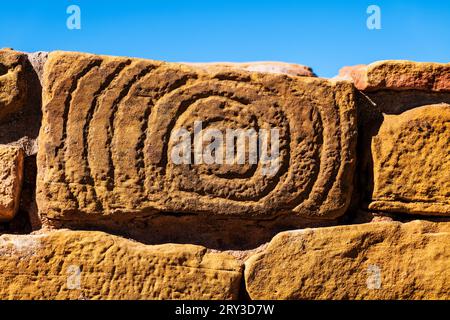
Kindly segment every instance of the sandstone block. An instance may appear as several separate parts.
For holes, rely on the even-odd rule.
[[[353,86],[347,82],[335,82],[309,77],[290,77],[286,75],[244,71],[232,68],[213,67],[209,68],[136,59],[110,57],[76,53],[54,52],[49,55],[44,71],[43,118],[39,139],[37,196],[39,210],[46,218],[61,221],[94,221],[101,218],[120,220],[164,212],[191,213],[222,217],[270,218],[282,214],[305,219],[333,220],[345,212],[351,194],[355,155],[356,130]],[[202,130],[216,129],[225,134],[228,129],[254,131],[261,139],[261,130],[278,129],[279,152],[271,153],[276,170],[267,175],[268,162],[264,163],[260,155],[256,163],[249,163],[250,152],[245,148],[245,163],[175,163],[172,158],[177,145],[172,138],[174,133],[183,129],[194,139],[197,122],[203,123]],[[189,159],[195,159],[198,153],[194,141]],[[260,151],[266,148],[259,144]]]
[[[284,232],[276,236],[270,243],[263,253],[251,257],[247,260],[245,270],[245,279],[248,292],[252,299],[450,299],[450,252],[447,247],[450,242],[450,222],[435,223],[422,221],[414,221],[409,223],[385,222],[312,229]]]
[[[365,94],[358,99],[358,121],[361,126],[360,130],[363,134],[372,127],[377,127],[377,117],[374,118],[374,113],[399,114],[405,111],[421,106],[440,103],[450,103],[450,64],[424,63],[405,61],[379,61],[368,65],[364,65],[350,66],[342,68],[335,80],[348,80],[352,81],[358,89],[363,91]]]
[[[0,52],[0,119],[8,115],[21,109],[24,105],[26,101],[27,88],[25,76],[25,66],[26,56],[22,54],[9,49],[1,49]]]
[[[11,220],[17,212],[20,201],[20,197],[23,175],[24,154],[22,149],[18,147],[4,145],[0,145],[0,221],[4,221]]]
[[[445,168],[448,161],[448,149],[442,141],[448,135],[445,128],[446,110],[439,121],[437,118],[429,129],[426,124],[430,119],[430,114],[426,115],[428,120],[420,120],[420,111],[407,111],[421,108],[429,105],[450,104],[450,64],[428,63],[405,61],[380,61],[367,65],[344,67],[337,78],[351,80],[361,92],[356,93],[358,116],[358,153],[357,178],[354,197],[360,208],[388,211],[399,213],[415,213],[437,215],[445,215],[448,198],[448,184],[443,180],[448,179]],[[386,128],[395,126],[396,122],[401,122],[405,132],[392,132],[400,140],[397,145],[389,134],[384,134],[385,142],[381,142],[381,132]],[[410,125],[406,124],[408,115],[416,114],[415,119]],[[414,192],[411,185],[404,186],[403,182],[408,184],[413,180],[418,183]],[[438,134],[433,128],[440,121],[440,128],[445,131]],[[397,175],[401,170],[405,170],[401,177],[409,181],[400,181]],[[432,166],[439,163],[444,166],[441,170]],[[442,182],[439,186],[431,186],[436,181]],[[401,163],[394,164],[396,156]],[[375,145],[383,145],[381,148],[374,149]],[[386,154],[388,148],[392,151],[391,155]],[[402,169],[391,166],[403,165]],[[434,156],[428,156],[426,152],[431,152]],[[417,123],[420,129],[413,129]],[[409,165],[405,163],[406,158],[410,161]],[[416,130],[425,130],[421,134]],[[390,158],[389,163],[382,162]],[[445,188],[438,191],[433,188]],[[406,146],[406,140],[411,144]],[[388,171],[395,176],[389,176]],[[439,116],[436,111],[435,118]]]
[[[241,264],[229,255],[218,253],[208,253],[203,246],[169,244],[149,246],[100,232],[61,230],[42,234],[26,235],[0,235],[0,299],[7,299],[189,299],[237,299],[241,275]]]
[[[374,91],[382,89],[399,90],[406,90],[410,89],[441,92],[450,92],[450,63],[445,64],[435,63],[425,63],[397,60],[389,60],[385,61],[380,61],[367,65],[360,65],[341,68],[339,77],[353,80],[358,89],[366,91]]]
[[[398,115],[386,115],[377,135],[372,138],[372,149],[374,177],[374,188],[369,208],[373,210],[419,214],[450,216],[450,104],[437,104],[413,109]]]

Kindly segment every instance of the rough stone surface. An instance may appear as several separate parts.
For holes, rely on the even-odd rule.
[[[394,222],[384,222],[283,232],[273,239],[263,253],[253,256],[246,262],[245,277],[248,293],[252,299],[450,299],[450,252],[448,248],[450,241],[450,222],[433,223],[422,221],[415,221],[405,224]]]
[[[281,215],[294,216],[304,219],[330,220],[342,215],[347,208],[352,189],[356,136],[355,110],[352,85],[346,82],[335,82],[309,77],[290,77],[286,75],[247,72],[213,67],[209,69],[145,60],[110,57],[76,53],[54,52],[49,55],[44,71],[43,120],[39,140],[37,200],[40,212],[49,220],[93,221],[103,218],[115,221],[164,212],[189,213],[262,219]],[[175,165],[169,158],[173,145],[170,139],[171,133],[180,128],[191,130],[195,120],[204,122],[202,126],[222,129],[280,128],[280,168],[273,177],[262,174],[263,165]]]
[[[40,81],[42,81],[42,78],[44,70],[44,66],[46,61],[48,57],[48,52],[40,51],[37,52],[29,53],[28,52],[27,57],[36,73]]]
[[[450,92],[450,63],[445,64],[433,63],[426,63],[398,60],[379,61],[368,65],[361,65],[346,67],[340,69],[339,78],[350,79],[354,81],[356,87],[361,90],[370,91],[375,91],[381,89],[404,90],[412,89],[429,91],[446,92]]]
[[[0,235],[0,299],[234,299],[238,297],[241,275],[241,264],[234,258],[224,253],[207,253],[206,248],[198,246],[169,244],[154,246],[148,246],[99,232],[85,232],[61,230],[42,234],[28,235]]]
[[[386,115],[377,135],[373,138],[372,147],[374,178],[374,187],[370,209],[381,211],[450,216],[450,104],[439,104],[416,108],[405,112],[400,115]]]
[[[6,116],[21,109],[26,104],[27,90],[27,86],[25,76],[25,55],[21,53],[8,49],[1,49],[0,52],[0,120]]]
[[[450,64],[383,61],[342,69],[339,77],[331,80],[318,79],[309,67],[281,62],[217,63],[166,63],[148,60],[63,52],[22,53],[3,49],[0,54],[0,299],[441,299],[450,299],[450,73]],[[279,169],[272,175],[264,174],[265,164],[174,164],[170,156],[176,145],[171,136],[181,127],[193,134],[195,121],[202,121],[203,129],[255,129],[280,129]],[[198,152],[193,145],[189,148],[192,158]],[[427,221],[409,221],[426,216]]]
[[[42,88],[39,81],[39,72],[42,72],[43,63],[45,60],[45,53],[27,54],[15,51],[11,49],[2,49],[0,52],[0,144],[9,144],[20,145],[24,150],[27,156],[36,154],[37,150],[37,146],[35,143],[39,130],[41,121],[41,100]]]
[[[20,198],[23,176],[24,154],[22,149],[18,147],[0,145],[0,221],[4,221],[11,220],[16,213],[19,207]]]
[[[30,221],[37,229],[40,224],[37,214],[35,197],[36,181],[36,167],[37,139],[41,123],[41,98],[42,90],[38,74],[42,68],[45,55],[20,53],[12,50],[0,50],[0,145],[14,146],[22,149],[24,154],[23,165],[23,181],[19,206],[13,220],[0,222],[0,233],[22,233],[30,231]]]
[[[188,63],[186,64],[202,68],[209,69],[213,67],[229,69],[235,69],[253,72],[271,73],[278,74],[284,74],[294,76],[299,76],[316,77],[316,76],[310,67],[302,65],[280,62],[262,61],[257,62],[252,62],[238,63],[224,62],[202,63]]]
[[[345,79],[353,81],[356,87],[361,90],[356,92],[358,127],[358,137],[356,177],[351,210],[356,211],[362,208],[367,209],[373,200],[375,173],[374,163],[375,159],[372,153],[373,140],[377,135],[386,120],[396,118],[391,116],[400,115],[410,110],[428,105],[440,104],[445,103],[450,105],[450,81],[448,81],[450,73],[450,64],[420,63],[408,61],[378,61],[367,66],[363,65],[351,67],[344,67],[337,78],[341,80]],[[409,157],[414,158],[413,163],[419,163],[421,157],[425,157],[425,152],[417,149],[415,155],[408,150]],[[391,185],[390,177],[384,176],[385,181],[377,180],[382,184]],[[441,177],[444,171],[434,168],[428,175],[438,173]],[[409,213],[409,209],[403,211],[397,206],[398,213]],[[445,162],[446,156],[442,155],[437,157]],[[394,149],[398,151],[400,156],[403,152],[400,147]],[[398,195],[386,195],[382,197],[398,197]],[[426,143],[427,148],[433,148],[430,144]],[[428,214],[434,210],[429,207]],[[425,191],[418,190],[417,195]],[[397,120],[389,120],[393,123]],[[415,206],[412,203],[409,207]]]

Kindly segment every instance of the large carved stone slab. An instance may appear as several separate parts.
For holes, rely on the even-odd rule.
[[[228,217],[267,218],[282,214],[307,218],[333,219],[345,213],[351,195],[355,155],[356,127],[352,85],[347,82],[331,82],[321,79],[264,73],[253,73],[217,66],[198,68],[181,64],[172,64],[146,60],[110,57],[76,53],[55,52],[50,54],[44,71],[43,120],[39,140],[37,200],[40,212],[49,219],[66,220],[94,220],[101,217],[123,219],[162,212],[195,213]],[[185,128],[191,134],[196,121],[201,121],[204,129],[215,128],[224,132],[228,129],[254,130],[275,128],[279,130],[279,143],[278,170],[272,175],[264,174],[265,165],[260,161],[255,164],[175,164],[171,157],[175,144],[171,136],[179,129]]]
[[[148,246],[118,237],[99,232],[61,230],[42,234],[28,235],[0,235],[0,299],[7,299],[182,299],[238,299],[242,265],[234,258],[224,253],[207,253],[206,248],[198,246],[169,244],[153,246]]]
[[[450,216],[450,104],[437,104],[413,109],[398,115],[386,115],[377,135],[373,137],[372,144],[374,179],[374,188],[369,208],[373,210],[419,214]]]
[[[450,222],[433,223],[422,221],[416,221],[405,224],[394,222],[386,222],[291,231],[278,234],[263,252],[249,258],[246,263],[245,272],[246,287],[251,299],[421,299],[450,299],[450,252],[448,248],[450,241]]]

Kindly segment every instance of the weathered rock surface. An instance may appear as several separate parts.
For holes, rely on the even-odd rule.
[[[439,104],[412,109],[399,115],[386,115],[378,133],[373,139],[372,148],[374,175],[374,190],[369,208],[373,210],[419,214],[444,215],[450,216],[450,104]]]
[[[203,68],[145,60],[110,57],[76,53],[54,52],[49,55],[44,71],[43,120],[39,140],[37,200],[40,212],[48,219],[58,221],[94,221],[102,218],[116,221],[165,212],[191,213],[225,217],[270,218],[284,214],[305,219],[333,219],[345,213],[351,194],[355,155],[356,127],[352,85],[346,82],[335,82],[309,77],[296,77],[223,68]],[[278,161],[280,169],[273,175],[264,175],[263,163],[238,165],[206,165],[174,164],[170,157],[174,144],[170,137],[177,129],[186,128],[191,134],[195,121],[202,121],[203,128],[238,129],[278,128],[280,140]]]
[[[19,110],[25,105],[27,94],[27,85],[25,75],[25,64],[26,58],[24,54],[8,49],[1,49],[0,52],[0,120],[6,116]]]
[[[0,145],[0,221],[4,221],[11,220],[17,212],[19,206],[21,189],[22,185],[23,177],[24,154],[22,149],[18,147],[4,145]]]
[[[253,256],[246,261],[245,277],[248,293],[252,299],[450,299],[450,252],[448,248],[450,241],[450,222],[433,223],[422,221],[415,221],[405,224],[394,222],[384,222],[283,232],[273,239],[263,253]]]
[[[317,77],[314,73],[311,68],[303,65],[280,62],[264,61],[260,61],[256,62],[249,62],[239,63],[223,62],[201,63],[186,63],[189,65],[207,69],[215,68],[235,69],[253,72],[258,72],[280,74],[284,74],[294,76],[298,76]]]
[[[392,151],[404,160],[407,153],[412,165],[405,170],[410,173],[414,172],[422,175],[407,178],[418,181],[426,175],[430,178],[429,183],[420,183],[416,191],[399,191],[403,186],[399,185],[394,187],[399,192],[392,194],[387,194],[382,192],[391,192],[383,186],[390,186],[394,183],[390,176],[385,175],[381,177],[376,166],[384,166],[384,163],[374,163],[378,154],[373,154],[374,139],[379,135],[381,128],[388,126],[383,122],[388,121],[392,124],[403,119],[403,115],[409,110],[420,109],[424,106],[439,104],[450,104],[450,64],[424,63],[405,61],[379,61],[371,64],[343,68],[337,78],[351,80],[361,92],[356,91],[358,126],[357,171],[352,206],[356,210],[360,208],[381,208],[380,203],[372,204],[378,197],[401,200],[402,195],[409,193],[403,202],[409,201],[406,198],[411,198],[412,193],[424,199],[416,206],[412,204],[388,207],[386,203],[383,210],[402,214],[411,212],[434,215],[442,215],[446,211],[442,206],[442,195],[449,191],[432,191],[431,181],[445,179],[445,170],[427,167],[431,171],[427,173],[420,168],[412,169],[412,167],[428,159],[430,165],[437,162],[447,166],[448,159],[446,155],[447,149],[442,144],[442,140],[435,147],[433,139],[443,139],[448,134],[444,131],[439,137],[434,130],[429,135],[424,131],[421,140],[426,149],[421,150],[419,141],[413,141],[416,134],[411,123],[410,132],[402,134],[402,139],[410,139],[411,145],[392,146]],[[425,150],[430,151],[435,148],[444,152],[441,156],[427,157]],[[380,187],[385,191],[373,190]],[[428,127],[420,129],[428,132]],[[425,198],[421,197],[425,193],[429,194]],[[387,137],[387,141],[392,141],[391,137]],[[428,205],[424,205],[426,201],[431,201]],[[422,189],[430,187],[427,192]],[[429,207],[424,212],[424,206]],[[441,208],[436,210],[435,205]],[[386,168],[383,172],[391,170]],[[401,150],[405,147],[408,151]],[[396,177],[395,183],[399,182]],[[418,123],[422,121],[417,118]],[[436,198],[437,193],[441,195]]]
[[[398,60],[388,60],[386,61],[380,61],[367,65],[361,65],[345,67],[340,70],[339,77],[353,80],[358,89],[366,91],[374,91],[382,89],[401,90],[406,90],[410,89],[441,92],[450,92],[450,63],[445,64],[435,63],[426,63]]]
[[[0,144],[10,144],[21,145],[27,155],[36,154],[37,149],[33,145],[39,131],[41,116],[41,98],[42,90],[37,73],[42,66],[43,59],[45,55],[41,54],[27,54],[15,51],[11,49],[2,49],[0,52]],[[29,61],[32,60],[33,64]]]
[[[35,71],[38,78],[41,82],[43,80],[42,78],[44,70],[44,66],[46,61],[48,57],[48,52],[40,51],[37,52],[29,53],[28,52],[27,57],[30,63]]]
[[[241,275],[241,264],[229,255],[220,253],[207,253],[206,248],[198,246],[169,244],[154,246],[148,246],[100,232],[82,232],[62,230],[42,234],[28,235],[0,235],[0,299],[234,299],[238,297]]]
[[[3,168],[8,170],[14,168],[20,171],[21,189],[20,198],[14,198],[14,204],[5,198],[8,204],[3,204],[9,207],[6,214],[0,214],[0,232],[17,233],[30,232],[30,220],[37,221],[37,213],[35,201],[37,137],[39,132],[41,121],[41,98],[42,90],[39,80],[38,73],[43,61],[44,55],[39,54],[39,60],[36,55],[17,52],[10,49],[0,51],[0,145],[6,145],[12,148],[16,147],[23,150],[23,155],[19,156],[20,167],[14,162],[2,161]],[[17,191],[17,187],[12,188],[10,184],[11,180],[4,180],[3,184],[8,185],[7,189]],[[37,226],[40,223],[31,223]],[[18,196],[19,192],[13,191]],[[6,189],[2,191],[9,193]]]
[[[385,61],[342,69],[336,80],[318,79],[309,67],[279,62],[223,63],[166,63],[148,60],[63,52],[23,54],[10,50],[0,50],[0,235],[0,289],[0,299],[235,299],[246,296],[240,292],[243,265],[223,250],[246,262],[245,281],[251,299],[450,299],[450,68],[449,64]],[[263,140],[261,130],[279,129],[279,150],[268,165],[258,153],[257,163],[247,163],[252,154],[245,147],[245,163],[176,163],[172,156],[178,145],[172,136],[182,128],[189,134],[187,156],[194,162],[197,156],[195,127],[201,121],[200,135],[213,128],[225,136],[227,129],[253,130]],[[398,223],[413,219],[427,214],[429,222]],[[46,231],[20,236],[10,233],[29,233],[43,226]],[[87,229],[97,231],[68,231],[55,228]],[[259,153],[267,148],[256,138]],[[278,168],[267,175],[267,166],[273,164]],[[352,225],[321,228],[339,223]],[[112,234],[141,241],[137,243]],[[356,225],[368,221],[384,221]]]

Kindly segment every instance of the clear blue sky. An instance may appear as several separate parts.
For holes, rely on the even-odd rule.
[[[24,51],[53,50],[57,49],[139,57],[170,61],[234,61],[273,60],[299,63],[311,66],[318,75],[326,77],[334,76],[341,66],[365,63],[383,59],[406,59],[420,61],[450,62],[450,0],[424,0],[322,1],[318,0],[302,1],[279,1],[212,0],[208,1],[134,0],[121,1],[69,0],[46,1],[28,0],[24,1],[2,1],[0,8],[0,47],[10,47]],[[368,30],[366,26],[367,8],[371,3],[381,7],[382,30]],[[81,30],[70,30],[66,28],[67,8],[71,3],[81,7]]]

